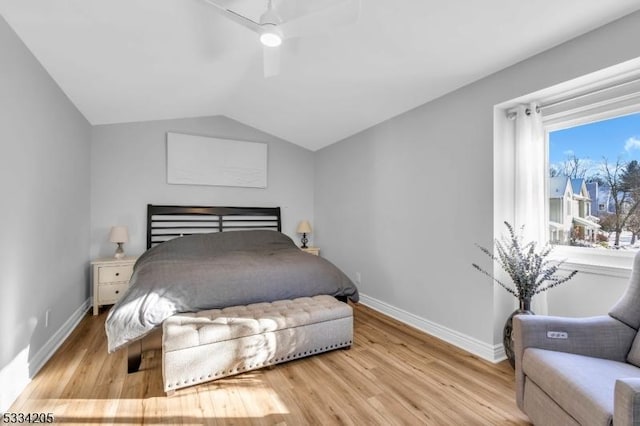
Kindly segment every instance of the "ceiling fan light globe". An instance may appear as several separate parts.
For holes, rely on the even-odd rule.
[[[266,31],[267,32],[263,32],[260,36],[260,41],[264,46],[271,47],[277,47],[281,45],[282,43],[282,37],[278,34],[276,32]]]

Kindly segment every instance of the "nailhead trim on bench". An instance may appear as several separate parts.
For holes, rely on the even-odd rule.
[[[347,342],[342,342],[338,344],[326,346],[326,347],[286,356],[286,360],[294,360],[298,358],[304,357],[311,353],[318,353],[349,346],[353,344],[352,339]],[[247,370],[247,366],[243,366],[228,370],[218,371],[208,375],[207,378],[212,378],[212,374],[216,376],[235,373]],[[277,358],[272,361],[248,365],[250,371],[251,370],[257,367],[263,367],[275,364],[279,362],[285,361],[285,358]],[[182,383],[178,382],[174,384],[168,384],[167,387],[172,388],[181,384],[189,384],[188,379]],[[192,383],[198,380],[194,378],[190,380]],[[203,377],[200,377],[199,381],[203,381]]]

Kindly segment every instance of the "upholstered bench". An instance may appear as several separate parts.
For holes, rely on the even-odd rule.
[[[176,314],[164,321],[162,345],[164,391],[170,393],[181,388],[239,373],[351,345],[353,338],[353,311],[349,305],[327,295],[316,296],[203,311],[195,313]]]

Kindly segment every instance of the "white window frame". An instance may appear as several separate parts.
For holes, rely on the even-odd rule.
[[[545,146],[545,170],[549,169],[548,132],[633,113],[640,112],[640,100],[636,94],[624,100],[624,92],[621,101],[609,103],[605,100],[598,100],[601,90],[624,81],[640,78],[640,58],[627,62],[501,103],[494,105],[494,237],[499,238],[504,232],[504,220],[513,223],[515,216],[515,189],[513,182],[517,174],[514,158],[514,123],[509,118],[517,105],[537,103],[543,106],[543,123],[546,131]],[[587,248],[567,246],[557,246],[553,253],[554,258],[566,260],[565,267],[604,276],[629,277],[635,252],[611,250],[604,251]],[[544,106],[569,98],[578,100],[566,111],[551,107],[545,111]],[[547,230],[549,218],[549,199],[545,197],[544,214]],[[631,87],[623,86],[615,90],[617,96],[626,89],[638,91],[636,84]],[[544,179],[545,193],[548,193],[548,179]]]
[[[601,272],[607,269],[609,273],[618,276],[617,269],[630,270],[632,261],[637,251],[619,250],[610,250],[606,251],[589,248],[559,245],[554,248],[554,255],[559,258],[568,259],[565,266]],[[549,136],[551,132],[605,120],[636,113],[640,113],[640,102],[632,104],[591,113],[587,111],[581,115],[573,115],[569,120],[553,120],[550,124],[546,124],[543,117],[545,133],[546,155],[545,171],[549,169]],[[548,200],[544,211],[547,230],[549,219],[549,206]]]

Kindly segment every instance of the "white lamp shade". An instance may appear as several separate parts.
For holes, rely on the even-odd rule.
[[[310,224],[309,221],[305,220],[300,222],[297,228],[297,233],[303,233],[310,234],[312,233],[312,229]]]
[[[128,242],[128,230],[126,226],[112,226],[110,233],[110,242],[117,243],[124,243]]]

